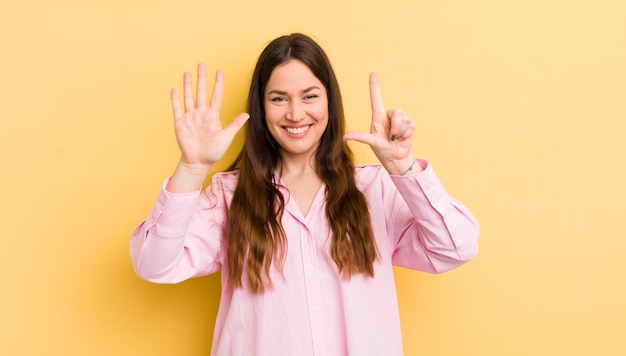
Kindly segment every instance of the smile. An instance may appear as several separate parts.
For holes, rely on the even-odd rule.
[[[285,127],[285,129],[288,133],[293,134],[301,134],[307,131],[312,125],[306,125],[308,126],[296,127]]]

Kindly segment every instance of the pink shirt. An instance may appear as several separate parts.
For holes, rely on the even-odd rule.
[[[391,176],[379,166],[370,165],[357,167],[356,175],[357,185],[369,201],[372,225],[380,257],[374,264],[375,278],[355,274],[349,281],[343,281],[328,251],[330,232],[325,215],[324,185],[319,191],[307,216],[303,216],[285,188],[280,188],[287,200],[282,222],[288,241],[283,277],[274,268],[271,273],[274,289],[255,296],[247,288],[247,275],[243,276],[244,288],[235,289],[227,280],[224,226],[239,173],[229,172],[216,174],[207,193],[171,194],[162,188],[151,214],[133,233],[130,246],[133,265],[141,278],[158,283],[174,283],[222,270],[222,294],[213,338],[212,355],[244,356],[257,355],[285,356],[302,355],[402,355],[402,344],[393,265],[431,273],[441,273],[471,260],[477,251],[478,224],[470,212],[461,204],[448,196],[429,164],[420,159],[425,171],[413,176]]]

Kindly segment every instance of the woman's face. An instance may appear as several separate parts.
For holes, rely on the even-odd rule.
[[[328,103],[326,89],[320,81],[313,73],[306,64],[298,60],[291,60],[278,66],[274,69],[266,86],[264,98],[266,121],[270,133],[279,144],[284,159],[286,156],[313,155],[319,145],[322,136],[328,124]]]

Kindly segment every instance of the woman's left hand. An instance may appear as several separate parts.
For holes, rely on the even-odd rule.
[[[372,114],[372,121],[369,133],[358,131],[353,131],[349,132],[344,135],[344,140],[352,140],[367,144],[371,147],[374,153],[385,168],[390,174],[395,175],[406,173],[407,169],[415,164],[415,158],[411,151],[412,137],[416,127],[415,123],[399,109],[385,110],[378,84],[377,74],[372,72],[369,79]],[[423,169],[417,163],[412,172],[418,172]]]

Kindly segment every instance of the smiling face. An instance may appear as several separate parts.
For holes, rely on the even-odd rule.
[[[266,86],[264,96],[265,115],[267,126],[271,134],[280,146],[283,159],[287,156],[312,156],[315,152],[328,123],[328,102],[326,89],[319,79],[312,72],[306,64],[299,60],[290,60],[274,68]]]

